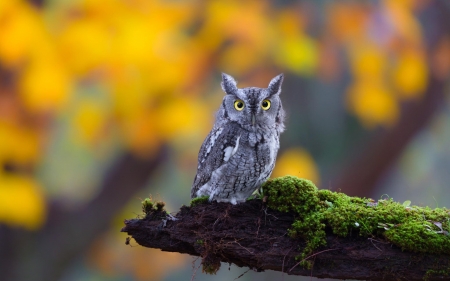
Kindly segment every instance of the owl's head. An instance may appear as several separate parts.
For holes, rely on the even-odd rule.
[[[261,88],[251,87],[240,89],[237,88],[237,84],[232,76],[222,73],[222,90],[226,93],[219,111],[218,117],[230,120],[238,123],[246,129],[250,130],[254,130],[262,128],[275,128],[281,133],[284,129],[283,120],[284,122],[284,112],[280,99],[281,87],[283,79],[283,73],[277,76],[271,80],[267,88]]]

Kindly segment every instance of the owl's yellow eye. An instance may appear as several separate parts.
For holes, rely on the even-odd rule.
[[[268,110],[270,108],[271,104],[272,103],[268,100],[266,99],[262,101],[261,106],[263,110]]]
[[[234,102],[234,106],[236,110],[241,111],[243,110],[244,106],[244,102],[241,100],[237,100]]]

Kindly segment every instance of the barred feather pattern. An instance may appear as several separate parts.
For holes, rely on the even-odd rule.
[[[279,138],[284,129],[284,112],[280,98],[281,86],[283,78],[282,73],[271,80],[267,89],[253,87],[238,89],[235,80],[227,74],[222,74],[222,88],[226,95],[216,115],[215,124],[200,148],[197,171],[191,190],[191,197],[209,196],[209,200],[215,200],[219,202],[228,202],[236,204],[244,201],[269,178],[274,168],[279,145]]]

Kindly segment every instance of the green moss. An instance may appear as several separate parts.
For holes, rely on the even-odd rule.
[[[141,202],[142,204],[142,211],[146,214],[148,214],[155,210],[154,205],[154,204],[150,198],[146,198]]]
[[[268,197],[268,206],[273,209],[285,212],[293,212],[298,215],[289,232],[292,237],[301,237],[305,239],[307,244],[300,259],[304,259],[320,246],[326,245],[326,237],[325,230],[328,226],[334,234],[344,237],[351,233],[357,233],[362,236],[382,236],[403,250],[426,253],[443,253],[450,254],[450,214],[448,209],[442,208],[433,209],[401,204],[390,199],[375,202],[371,199],[348,196],[344,194],[327,190],[318,190],[311,181],[289,176],[273,179],[266,182],[263,187],[264,192]],[[308,266],[308,262],[303,262],[303,266]]]
[[[312,253],[314,249],[326,244],[326,240],[324,211],[330,205],[320,200],[318,190],[311,181],[305,180],[290,176],[287,176],[282,178],[272,179],[266,182],[263,187],[264,192],[268,197],[268,207],[280,211],[297,213],[298,217],[289,231],[290,237],[296,237],[300,236],[306,240],[307,244],[301,256],[297,258],[302,260]],[[310,266],[309,261],[303,261],[301,264],[306,267]]]
[[[450,254],[450,243],[448,235],[437,233],[438,231],[429,221],[407,221],[385,232],[385,236],[388,240],[406,250],[415,252],[430,253],[441,253]],[[449,229],[448,224],[447,225],[446,229]]]
[[[195,198],[191,200],[190,206],[193,207],[200,204],[204,204],[209,202],[209,196],[200,196],[202,197]]]
[[[164,208],[165,204],[163,201],[159,201],[155,203],[153,201],[151,198],[146,198],[141,202],[142,204],[142,211],[147,215],[151,214],[156,211],[161,212],[165,212]]]
[[[450,271],[449,269],[439,270],[429,269],[423,277],[423,280],[428,280],[432,277],[439,277],[441,280],[444,276],[447,277],[450,275]]]
[[[216,274],[217,272],[220,268],[220,262],[219,265],[215,264],[211,264],[207,265],[203,264],[202,269],[203,272],[207,274]]]
[[[207,254],[202,260],[202,270],[204,273],[211,274],[216,274],[218,270],[219,270],[221,265],[220,260],[219,258],[212,254]]]
[[[165,203],[162,201],[158,201],[157,203],[156,201],[155,207],[156,205],[156,210],[159,211],[163,211],[164,209]]]

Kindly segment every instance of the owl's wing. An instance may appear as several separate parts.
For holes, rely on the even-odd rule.
[[[198,158],[198,170],[191,191],[191,198],[195,198],[198,190],[211,179],[212,173],[226,163],[236,152],[239,146],[240,135],[236,134],[236,131],[233,125],[229,124],[224,127],[214,127],[201,146]]]

